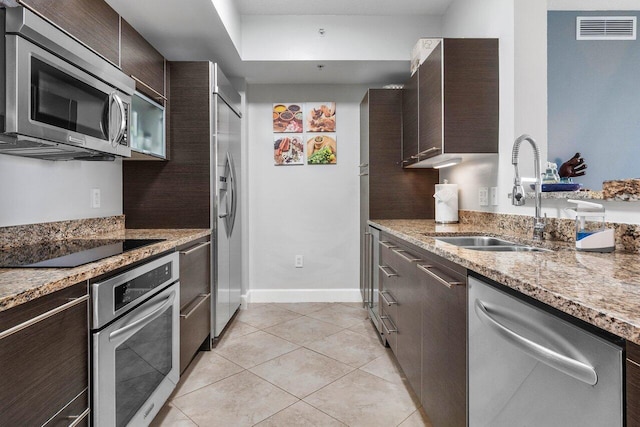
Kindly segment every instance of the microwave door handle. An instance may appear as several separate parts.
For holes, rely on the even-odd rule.
[[[119,95],[113,92],[113,98],[115,101],[119,111],[120,115],[119,114],[120,120],[120,126],[117,134],[112,143],[113,147],[117,146],[123,137],[126,131],[126,122],[127,124],[126,115],[126,111],[122,100]]]

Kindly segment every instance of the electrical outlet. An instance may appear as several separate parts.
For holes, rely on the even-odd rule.
[[[295,258],[294,264],[296,268],[303,268],[303,255],[296,255]]]
[[[499,205],[498,204],[498,187],[490,187],[490,205],[495,206]]]
[[[100,208],[101,204],[101,193],[100,189],[96,188],[92,189],[91,190],[91,207],[94,208]]]
[[[488,206],[489,204],[489,194],[488,187],[479,187],[478,195],[479,199],[479,205],[482,206]]]

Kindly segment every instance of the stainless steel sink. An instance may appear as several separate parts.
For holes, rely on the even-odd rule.
[[[498,238],[486,236],[455,236],[451,237],[435,237],[436,240],[467,249],[482,251],[507,252],[551,252],[551,250],[537,247],[520,244]]]
[[[436,240],[451,244],[457,246],[462,246],[466,247],[471,246],[509,246],[516,245],[516,243],[493,237],[485,236],[456,236],[454,237],[437,237]]]

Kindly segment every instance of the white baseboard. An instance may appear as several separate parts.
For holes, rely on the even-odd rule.
[[[351,289],[257,289],[249,290],[246,294],[242,296],[242,304],[245,308],[247,303],[285,303],[308,302],[362,302],[362,298],[359,289]]]

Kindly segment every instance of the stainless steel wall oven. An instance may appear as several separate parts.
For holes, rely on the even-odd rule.
[[[92,314],[92,379],[93,425],[102,426],[148,425],[161,408],[179,381],[179,257],[177,253],[171,253],[111,277],[99,280],[91,284]]]

